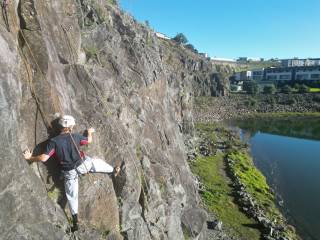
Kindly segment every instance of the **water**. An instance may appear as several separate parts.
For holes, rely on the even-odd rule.
[[[300,118],[272,119],[255,119],[247,120],[235,123],[241,130],[241,137],[250,143],[251,152],[256,166],[260,169],[267,178],[268,182],[275,190],[277,194],[283,201],[283,211],[289,217],[291,222],[296,228],[300,235],[306,240],[311,240],[320,239],[320,137],[320,119],[298,117]]]

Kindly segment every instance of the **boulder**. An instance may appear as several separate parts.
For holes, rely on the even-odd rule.
[[[190,237],[195,238],[207,227],[206,223],[207,219],[207,215],[205,211],[201,209],[197,208],[193,208],[184,211],[181,218],[181,224],[184,230]]]

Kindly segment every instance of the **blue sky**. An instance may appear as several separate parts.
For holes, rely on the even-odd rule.
[[[141,22],[148,20],[151,26],[154,30],[167,34],[170,38],[180,32],[184,33],[190,42],[201,52],[206,52],[212,57],[236,58],[241,56],[270,58],[274,57],[283,58],[299,57],[303,58],[308,57],[320,57],[320,0],[200,0],[196,1],[192,0],[120,0],[120,4],[124,10],[128,12]]]

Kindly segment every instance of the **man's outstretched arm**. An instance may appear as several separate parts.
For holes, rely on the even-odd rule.
[[[45,154],[41,154],[37,156],[32,156],[32,154],[28,148],[23,154],[25,159],[28,161],[33,162],[46,162],[50,157],[50,156]]]

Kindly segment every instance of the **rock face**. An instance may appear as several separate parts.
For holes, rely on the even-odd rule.
[[[77,120],[76,130],[81,131],[90,126],[96,127],[94,142],[86,151],[90,155],[102,158],[112,165],[123,165],[120,177],[112,179],[102,174],[81,177],[80,182],[80,219],[86,234],[82,232],[78,237],[96,239],[109,234],[109,239],[120,238],[119,231],[125,239],[184,239],[183,229],[189,220],[195,224],[189,230],[193,239],[206,239],[203,229],[206,220],[203,212],[199,207],[199,198],[193,177],[187,164],[183,134],[192,134],[193,124],[191,109],[193,95],[223,95],[224,84],[217,74],[217,69],[204,59],[168,41],[157,39],[154,33],[120,10],[112,1],[68,0],[43,1],[22,0],[11,2],[7,10],[10,33],[3,19],[0,20],[0,125],[3,130],[0,147],[0,236],[4,239],[67,239],[68,220],[63,210],[69,215],[63,195],[63,187],[56,161],[52,158],[45,164],[28,164],[23,158],[21,153],[27,146],[35,148],[36,153],[42,153],[48,136],[53,134],[55,113],[72,114]],[[197,92],[192,91],[193,86],[198,86]]]

